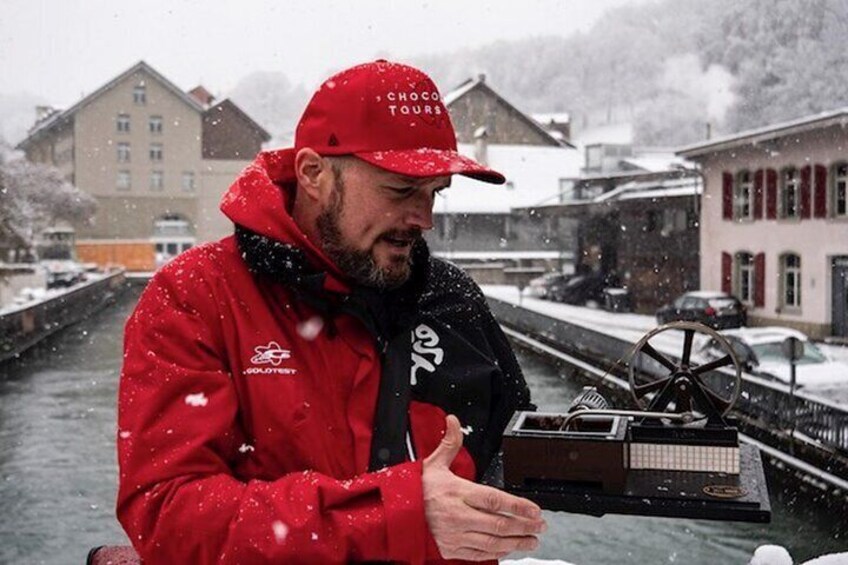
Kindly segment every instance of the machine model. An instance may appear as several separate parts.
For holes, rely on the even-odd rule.
[[[611,513],[757,522],[770,522],[771,510],[759,451],[754,446],[740,443],[734,420],[728,415],[739,395],[742,369],[731,347],[721,335],[700,323],[674,322],[649,331],[632,349],[628,365],[630,390],[638,410],[613,409],[594,387],[586,387],[565,413],[516,412],[503,435],[504,489],[534,501],[546,509],[596,515]],[[690,359],[696,333],[708,334],[724,347],[726,356],[700,365]],[[653,338],[669,343],[682,340],[682,355],[678,359],[661,352],[650,343]],[[716,371],[723,366],[734,370]]]

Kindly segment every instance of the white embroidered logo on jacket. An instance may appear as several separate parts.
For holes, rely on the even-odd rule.
[[[244,372],[247,374],[296,374],[298,370],[290,368],[278,368],[281,363],[285,360],[291,358],[291,351],[287,349],[283,349],[276,341],[271,341],[265,346],[258,346],[254,347],[255,355],[251,358],[250,362],[256,365],[270,364],[274,367],[253,367],[249,368]]]
[[[267,346],[259,346],[255,347],[255,351],[256,355],[250,361],[255,364],[265,364],[270,363],[278,367],[282,362],[282,360],[290,358],[291,354],[290,350],[282,349],[280,345],[275,341],[271,341]]]
[[[444,356],[444,350],[440,347],[436,347],[439,343],[439,336],[433,329],[424,324],[420,324],[412,333],[412,347],[413,351],[411,355],[412,365],[410,373],[411,386],[417,385],[417,373],[419,369],[423,369],[427,372],[431,373],[435,372],[435,368],[442,363]]]

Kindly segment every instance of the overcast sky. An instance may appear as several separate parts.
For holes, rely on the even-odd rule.
[[[227,2],[220,0],[3,0],[0,10],[0,94],[29,93],[60,107],[67,107],[143,58],[184,90],[203,82],[214,94],[226,93],[243,77],[253,71],[282,71],[294,83],[303,83],[311,90],[327,73],[380,55],[401,60],[412,56],[484,45],[497,40],[587,31],[606,9],[637,0],[424,0],[400,1],[357,0],[337,1],[307,0],[247,0]]]

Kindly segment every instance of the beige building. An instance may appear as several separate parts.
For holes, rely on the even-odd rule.
[[[702,201],[700,245],[700,275],[702,289],[731,291],[749,305],[749,322],[755,325],[780,325],[798,328],[815,337],[848,336],[848,161],[848,108],[704,142],[684,148],[678,154],[700,163],[705,179],[705,190]]]
[[[133,270],[151,270],[166,260],[196,243],[221,237],[231,232],[230,224],[217,209],[217,202],[237,173],[260,151],[262,143],[270,139],[269,134],[228,99],[213,105],[212,97],[201,86],[186,94],[143,61],[135,65],[70,108],[61,112],[42,107],[40,118],[20,146],[30,161],[55,165],[68,180],[97,199],[98,211],[92,224],[75,226],[80,259],[102,263],[121,263]]]

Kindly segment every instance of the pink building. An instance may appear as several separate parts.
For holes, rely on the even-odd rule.
[[[750,325],[779,325],[793,327],[819,338],[830,336],[848,337],[848,148],[848,107],[838,110],[694,144],[681,149],[677,154],[700,163],[705,182],[701,213],[700,270],[702,289],[731,291],[748,305]]]

